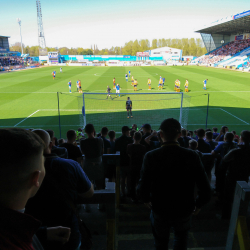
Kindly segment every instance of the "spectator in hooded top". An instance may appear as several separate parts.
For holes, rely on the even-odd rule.
[[[204,141],[205,131],[205,130],[201,128],[197,130],[197,134],[198,138],[197,143],[198,141],[198,148],[197,148],[200,152],[205,153],[211,153],[211,149],[210,145],[206,142]]]
[[[67,142],[60,145],[62,146],[59,147],[63,147],[67,149],[68,153],[68,159],[71,159],[76,161],[80,164],[82,164],[82,160],[83,160],[81,151],[79,147],[77,146],[76,139],[77,136],[75,130],[68,130],[67,133]]]

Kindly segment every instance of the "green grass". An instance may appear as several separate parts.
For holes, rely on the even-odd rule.
[[[121,125],[130,125],[135,122],[139,125],[147,122],[152,123],[157,130],[160,121],[171,116],[178,118],[179,114],[177,109],[180,100],[175,101],[172,95],[170,100],[165,102],[160,101],[163,95],[144,96],[138,97],[131,95],[133,103],[133,118],[127,119],[125,107],[125,102],[128,95],[122,93],[134,93],[130,82],[125,82],[125,74],[130,69],[132,74],[138,81],[138,93],[148,93],[147,79],[152,78],[152,93],[158,92],[158,83],[160,75],[166,78],[165,86],[162,92],[173,92],[174,82],[178,77],[181,82],[181,90],[183,90],[185,79],[189,79],[189,88],[190,104],[187,129],[193,130],[201,127],[205,128],[208,96],[210,100],[209,105],[208,128],[216,126],[228,125],[229,130],[234,130],[238,133],[245,128],[249,130],[250,118],[249,114],[250,102],[250,74],[226,70],[193,66],[181,66],[178,67],[63,67],[63,73],[59,73],[59,67],[48,67],[0,74],[0,127],[12,127],[53,129],[59,138],[59,124],[57,92],[63,92],[59,96],[61,126],[63,138],[68,129],[77,129],[80,123],[79,118],[79,108],[82,102],[79,94],[74,92],[76,88],[76,79],[81,79],[83,91],[89,93],[94,92],[105,93],[108,84],[112,89],[112,79],[115,77],[121,88],[121,98],[116,98],[112,101],[104,96],[99,96],[94,99],[85,98],[87,123],[92,121],[99,132],[101,125],[108,125],[109,129],[121,130]],[[207,91],[203,91],[203,81],[208,77]],[[69,95],[68,84],[71,79],[73,93]],[[52,79],[51,71],[57,70],[56,80]]]

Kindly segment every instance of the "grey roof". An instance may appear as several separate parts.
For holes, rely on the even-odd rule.
[[[245,12],[232,16],[232,19],[228,21],[221,23],[219,23],[219,20],[217,21],[212,25],[196,31],[196,32],[210,34],[219,34],[228,35],[235,34],[240,33],[238,34],[246,33],[250,33],[250,10]]]

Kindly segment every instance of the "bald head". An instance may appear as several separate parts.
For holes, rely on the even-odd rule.
[[[44,151],[45,154],[50,154],[51,152],[51,147],[52,145],[50,136],[48,132],[44,130],[40,129],[36,129],[32,131],[34,133],[40,137],[44,143],[45,146]]]

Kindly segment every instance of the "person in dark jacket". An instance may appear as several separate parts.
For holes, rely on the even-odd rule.
[[[156,249],[168,249],[168,244],[170,233],[170,228],[173,227],[174,231],[174,244],[173,249],[187,249],[187,238],[192,214],[196,214],[200,211],[201,207],[207,203],[211,197],[211,190],[209,182],[200,159],[197,153],[189,149],[183,148],[179,146],[177,139],[181,132],[181,126],[179,122],[172,118],[162,121],[160,128],[160,134],[163,141],[162,147],[149,152],[145,155],[141,172],[141,176],[137,190],[140,197],[151,210],[151,222],[155,243]],[[199,191],[199,196],[194,198],[195,185]]]

